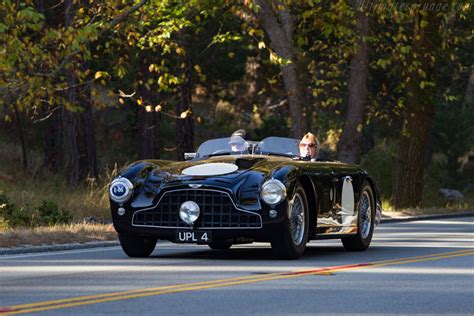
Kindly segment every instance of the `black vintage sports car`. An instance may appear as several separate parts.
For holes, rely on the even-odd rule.
[[[326,160],[308,161],[299,156],[299,140],[279,137],[268,137],[259,142],[240,139],[241,144],[237,146],[234,137],[210,140],[203,143],[195,153],[186,155],[192,160],[182,162],[158,160],[147,160],[136,162],[126,167],[112,182],[109,189],[113,222],[124,252],[131,257],[147,257],[154,250],[158,239],[181,243],[207,244],[212,249],[229,249],[234,243],[269,242],[277,258],[295,259],[302,255],[309,239],[340,238],[346,250],[359,251],[367,249],[371,241],[374,229],[381,217],[380,195],[372,178],[360,167],[339,162]]]

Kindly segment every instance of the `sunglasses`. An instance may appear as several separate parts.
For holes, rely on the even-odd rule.
[[[315,146],[315,144],[313,143],[300,143],[299,145],[300,147],[304,147],[309,146],[307,147],[314,148]]]

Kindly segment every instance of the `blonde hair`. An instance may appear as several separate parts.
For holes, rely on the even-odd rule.
[[[300,142],[304,141],[308,141],[315,144],[316,146],[316,152],[315,156],[317,156],[319,152],[319,142],[317,138],[313,133],[309,132],[307,132],[302,138]]]
[[[317,148],[319,148],[319,142],[317,138],[313,133],[309,132],[307,132],[300,141],[307,140],[315,144],[316,144]]]

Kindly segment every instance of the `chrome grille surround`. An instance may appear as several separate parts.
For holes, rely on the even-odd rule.
[[[156,205],[151,207],[134,212],[132,219],[132,226],[139,227],[166,228],[189,228],[190,226],[183,222],[179,217],[179,208],[182,203],[189,200],[196,202],[199,206],[202,213],[199,219],[198,219],[193,227],[203,229],[258,229],[262,228],[262,219],[260,214],[248,211],[237,207],[232,199],[230,194],[224,191],[212,189],[187,189],[182,189],[170,190],[163,193]]]

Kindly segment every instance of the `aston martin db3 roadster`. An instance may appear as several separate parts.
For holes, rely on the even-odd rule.
[[[207,244],[212,249],[225,250],[236,244],[256,242],[269,242],[277,258],[294,259],[302,255],[309,240],[333,238],[341,239],[345,249],[351,251],[362,251],[369,247],[375,228],[381,217],[380,195],[373,179],[360,167],[330,160],[309,161],[299,156],[299,140],[277,137],[269,137],[259,141],[247,141],[241,139],[243,146],[237,147],[231,144],[231,137],[209,140],[200,145],[196,153],[186,154],[187,161],[144,160],[133,163],[123,169],[110,185],[109,191],[113,223],[118,235],[122,249],[129,257],[147,257],[154,251],[158,239],[179,243]]]

